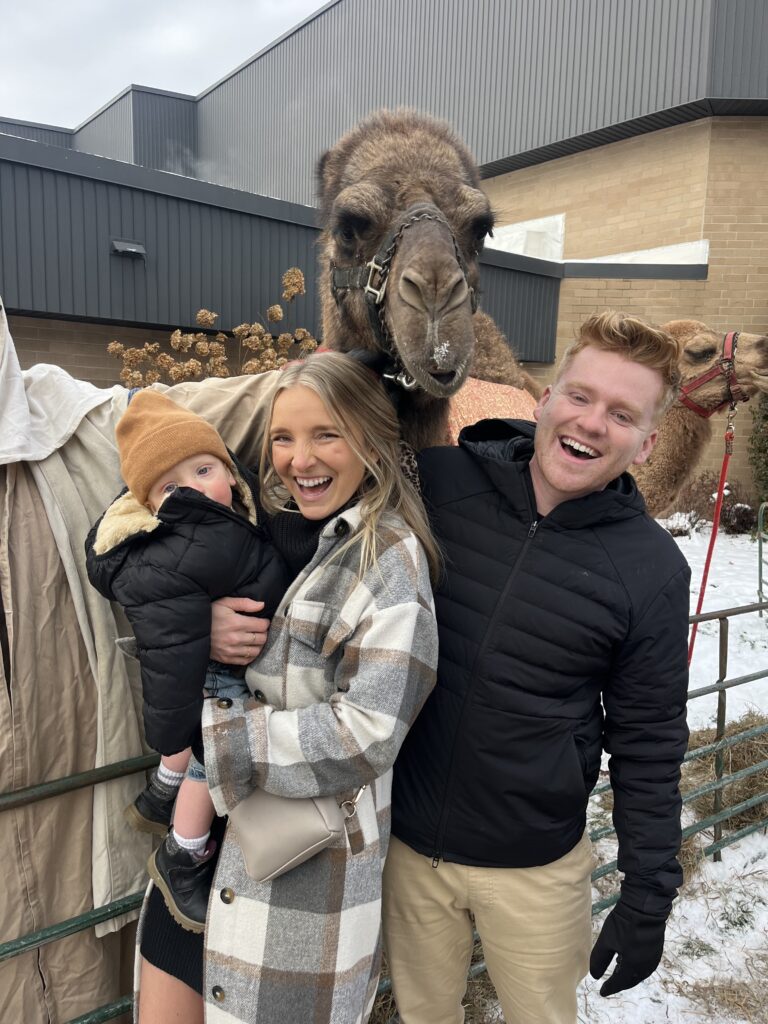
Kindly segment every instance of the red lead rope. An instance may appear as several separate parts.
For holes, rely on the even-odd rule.
[[[715,509],[710,540],[704,567],[696,610],[696,615],[700,614],[703,604],[705,591],[711,562],[720,521],[728,466],[733,449],[733,442],[735,431],[733,421],[736,411],[735,403],[731,403],[727,425],[724,437],[725,443],[725,448],[717,492]],[[692,625],[688,649],[688,666],[691,663],[698,626],[697,621]]]

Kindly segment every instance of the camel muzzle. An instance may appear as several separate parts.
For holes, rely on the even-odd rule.
[[[398,245],[405,231],[414,225],[426,221],[434,221],[444,226],[450,235],[458,268],[469,295],[472,314],[477,310],[477,297],[474,289],[469,283],[469,271],[454,234],[442,212],[431,203],[419,202],[409,207],[383,240],[376,253],[369,261],[350,267],[340,267],[331,262],[330,271],[331,292],[338,306],[345,293],[351,290],[362,290],[366,301],[371,328],[378,347],[389,357],[390,363],[383,376],[406,390],[411,390],[420,385],[406,369],[386,322],[384,303],[389,276]],[[454,378],[455,374],[436,373],[431,375],[441,386],[445,386],[444,377]]]

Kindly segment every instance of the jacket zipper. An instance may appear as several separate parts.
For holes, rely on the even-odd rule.
[[[532,518],[525,540],[518,556],[511,570],[503,590],[497,602],[476,658],[470,681],[463,700],[459,719],[452,748],[445,790],[438,825],[438,831],[432,861],[432,867],[437,868],[442,857],[442,850],[454,780],[457,745],[470,697],[478,677],[478,669],[507,596],[517,575],[520,565],[537,531],[539,520]]]

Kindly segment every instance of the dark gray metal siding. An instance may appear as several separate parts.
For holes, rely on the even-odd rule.
[[[13,119],[0,119],[0,133],[6,134],[64,148],[71,148],[72,142],[72,131],[68,129],[63,129],[45,125],[25,122]]]
[[[149,90],[132,88],[134,147],[134,162],[142,166],[188,175],[194,175],[196,163],[197,133],[197,112],[194,98],[175,96]]]
[[[556,334],[561,270],[557,266],[556,277],[550,271],[544,274],[518,269],[522,266],[541,262],[499,252],[488,251],[482,256],[480,307],[489,314],[504,332],[514,352],[524,361],[553,362],[555,357]]]
[[[341,0],[199,97],[199,157],[208,177],[225,184],[308,204],[314,202],[312,169],[323,150],[367,113],[383,106],[410,105],[448,119],[471,148],[480,164],[502,169],[498,163],[520,154],[539,152],[581,136],[631,124],[633,133],[663,126],[642,121],[665,111],[682,111],[667,124],[713,112],[701,100],[720,95],[768,100],[768,86],[759,43],[765,36],[766,3],[755,0],[527,0]],[[739,52],[739,40],[749,37],[749,45]],[[610,140],[595,136],[592,144]]]
[[[268,305],[280,299],[282,272],[290,266],[299,265],[305,272],[307,295],[290,304],[288,325],[318,328],[314,300],[317,290],[315,242],[317,231],[313,226],[291,223],[67,173],[2,159],[0,148],[0,293],[10,311],[183,327],[193,325],[195,311],[203,305],[221,314],[219,322],[224,329],[264,315]],[[146,261],[111,254],[112,238],[140,241],[147,249]]]
[[[73,136],[73,148],[80,151],[103,156],[117,160],[131,162],[134,158],[131,91],[127,90],[77,129]]]

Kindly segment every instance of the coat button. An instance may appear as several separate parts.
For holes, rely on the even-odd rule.
[[[220,1003],[224,1002],[225,996],[224,990],[219,986],[213,986],[212,991],[212,995],[214,1000]]]
[[[233,890],[228,887],[224,887],[220,892],[220,897],[223,903],[228,905],[234,902],[235,894]]]
[[[262,691],[256,690],[253,694],[253,698],[257,701],[262,703],[266,703],[266,698]]]
[[[222,709],[227,709],[231,708],[233,703],[232,699],[228,698],[221,698],[217,700],[217,706]]]

